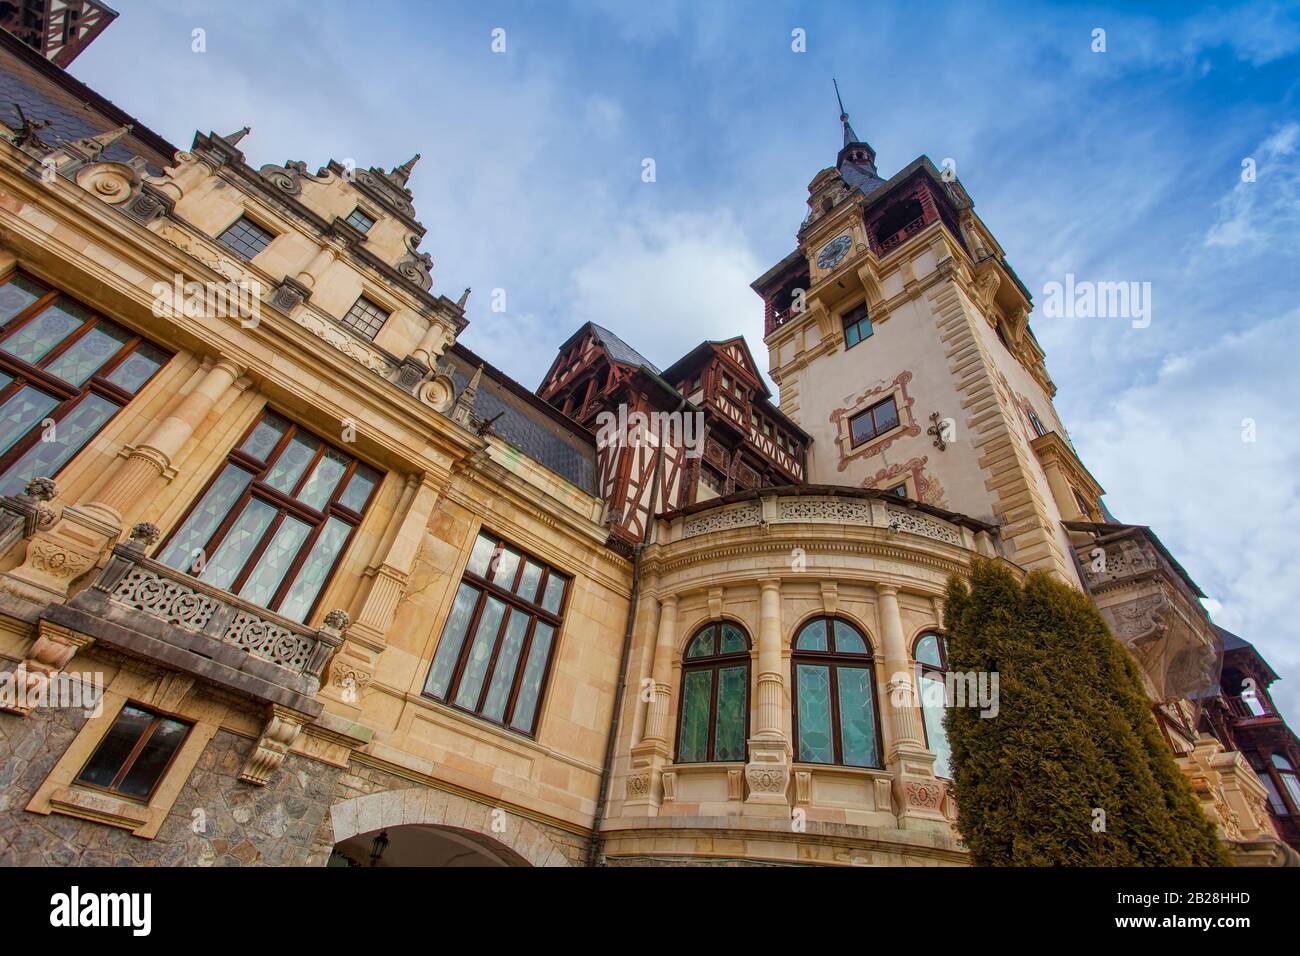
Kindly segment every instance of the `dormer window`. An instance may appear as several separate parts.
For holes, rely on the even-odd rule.
[[[391,314],[364,296],[359,297],[343,319],[343,323],[357,332],[365,338],[372,341]]]
[[[250,260],[267,247],[274,238],[274,234],[255,223],[246,216],[242,216],[217,237],[217,241],[244,259]]]
[[[362,233],[368,233],[369,229],[374,225],[376,220],[365,212],[360,207],[356,207],[346,218],[346,222]]]

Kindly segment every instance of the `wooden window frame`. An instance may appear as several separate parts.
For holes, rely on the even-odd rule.
[[[861,411],[849,416],[847,424],[849,439],[851,448],[857,448],[870,443],[902,426],[903,422],[896,395],[891,393]],[[889,428],[882,430],[878,429],[875,414],[876,410],[889,402],[894,407],[895,424]],[[853,422],[864,416],[870,416],[873,432],[860,440],[856,438]]]
[[[884,770],[884,765],[877,669],[870,639],[862,629],[843,617],[819,616],[803,622],[795,632],[790,663],[791,680],[792,740],[795,762],[828,767],[833,766],[864,770]],[[841,667],[869,670],[872,699],[875,765],[867,767],[843,763],[842,730],[839,711],[839,685],[838,672]],[[799,756],[799,711],[798,668],[800,664],[829,667],[830,676],[830,701],[833,762],[802,761]],[[837,621],[849,626],[861,639],[868,652],[864,654],[836,651],[834,640],[834,625]],[[800,650],[796,647],[807,626],[818,622],[824,623],[827,633],[827,651]]]
[[[731,621],[710,622],[697,630],[683,650],[674,753],[674,762],[687,764],[747,762],[751,720],[752,641],[745,628]],[[741,757],[721,761],[715,754],[715,739],[720,681],[719,670],[742,665],[745,670],[745,685],[743,752]],[[686,678],[688,673],[711,670],[711,689],[705,760],[684,761],[680,753],[686,697]],[[720,648],[723,624],[733,626],[743,637],[746,645],[743,651],[713,654],[706,657],[687,658],[690,648],[710,630],[714,631],[715,647]]]
[[[158,374],[167,364],[174,354],[116,321],[89,307],[51,284],[15,269],[0,282],[3,286],[19,276],[39,286],[46,287],[48,291],[0,325],[0,341],[4,341],[61,299],[85,311],[87,315],[80,326],[61,340],[34,364],[0,350],[0,370],[12,377],[12,381],[0,389],[0,407],[25,387],[32,387],[57,399],[57,403],[43,418],[53,420],[56,426],[89,395],[95,394],[115,404],[117,408],[83,444],[53,475],[31,477],[57,478],[76,458]],[[80,386],[76,386],[44,370],[102,323],[120,329],[130,337]],[[165,357],[156,370],[131,393],[111,381],[107,378],[143,346],[152,347]],[[0,478],[40,440],[44,428],[38,423],[12,445],[0,458]]]
[[[870,316],[868,304],[864,301],[846,310],[841,316],[842,330],[844,337],[846,351],[864,342],[874,334],[874,328]],[[848,332],[851,326],[858,329],[858,340],[852,343],[848,342]],[[863,335],[860,328],[866,323],[867,333]],[[852,318],[860,309],[861,315],[856,318]]]
[[[493,561],[502,550],[513,550],[520,558],[508,589],[475,573],[466,565],[454,593],[466,582],[479,592],[443,697],[429,693],[427,672],[422,696],[509,732],[535,739],[539,720],[548,690],[564,618],[576,578],[486,528],[480,528],[474,537],[474,544],[483,536],[494,541]],[[504,613],[493,637],[492,651],[473,710],[455,703],[488,596],[502,601],[511,613]],[[504,642],[505,629],[516,609],[530,617],[518,654],[509,692],[499,721],[482,714]],[[538,621],[554,628],[528,731],[511,726]],[[542,599],[552,574],[564,578],[566,585],[558,612],[547,611],[541,604],[527,601],[514,592],[529,561],[544,569],[534,594]],[[450,617],[450,611],[438,640],[440,646]],[[428,669],[431,673],[437,653],[436,647]]]
[[[277,510],[226,591],[237,597],[287,517],[291,516],[312,526],[269,601],[258,605],[274,613],[281,605],[331,517],[338,517],[352,526],[324,576],[320,589],[301,622],[309,621],[318,608],[386,476],[386,472],[339,448],[272,407],[267,405],[245,431],[156,549],[154,559],[160,561],[171,542],[231,463],[253,475],[235,499],[201,550],[208,559],[215,555],[233,525],[254,496]],[[310,435],[321,444],[288,493],[270,486],[265,480],[294,436],[300,433]],[[350,461],[321,511],[297,500],[295,496],[310,478],[321,459],[331,449]],[[261,423],[271,414],[283,419],[288,425],[264,462],[241,449]],[[361,510],[356,511],[335,500],[346,488],[361,465],[376,473],[376,479]],[[178,568],[180,572],[193,576],[189,568]]]
[[[167,776],[194,730],[195,721],[129,699],[118,712],[104,733],[100,737],[73,778],[75,786],[109,794],[118,799],[146,805],[152,800],[162,782]],[[113,726],[119,721],[129,707],[151,715],[151,721],[123,761],[112,781],[107,787],[82,780],[81,776],[112,733]],[[184,735],[151,785],[148,793],[142,796],[131,795],[116,789],[130,772],[145,746],[163,720],[168,720],[185,725],[186,730]]]

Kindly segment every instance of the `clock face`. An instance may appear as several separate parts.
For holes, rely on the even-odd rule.
[[[831,269],[847,255],[852,243],[851,237],[846,234],[838,237],[826,244],[818,254],[817,265],[823,269]]]

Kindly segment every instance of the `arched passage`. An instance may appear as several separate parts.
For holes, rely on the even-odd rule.
[[[425,859],[424,865],[500,865],[569,866],[568,859],[536,823],[503,810],[498,811],[455,794],[422,788],[379,792],[344,801],[330,808],[335,846],[347,845],[344,852],[355,859],[362,846],[387,829],[390,848],[384,854],[394,853],[392,865],[423,865],[417,862],[402,863],[398,860]],[[451,844],[458,844],[463,852],[459,855]],[[471,854],[482,856],[480,863]]]

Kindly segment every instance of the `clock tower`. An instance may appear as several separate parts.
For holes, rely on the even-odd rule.
[[[941,171],[924,155],[885,180],[876,169],[876,151],[856,134],[842,111],[843,144],[832,167],[821,170],[809,184],[808,212],[797,233],[797,247],[752,285],[765,303],[765,341],[781,410],[813,437],[808,466],[810,483],[872,488],[998,524],[1006,556],[1025,568],[1045,568],[1067,580],[1078,582],[1067,521],[1102,521],[1101,488],[1078,458],[1051,401],[1055,391],[1028,320],[1032,300],[952,170]]]

